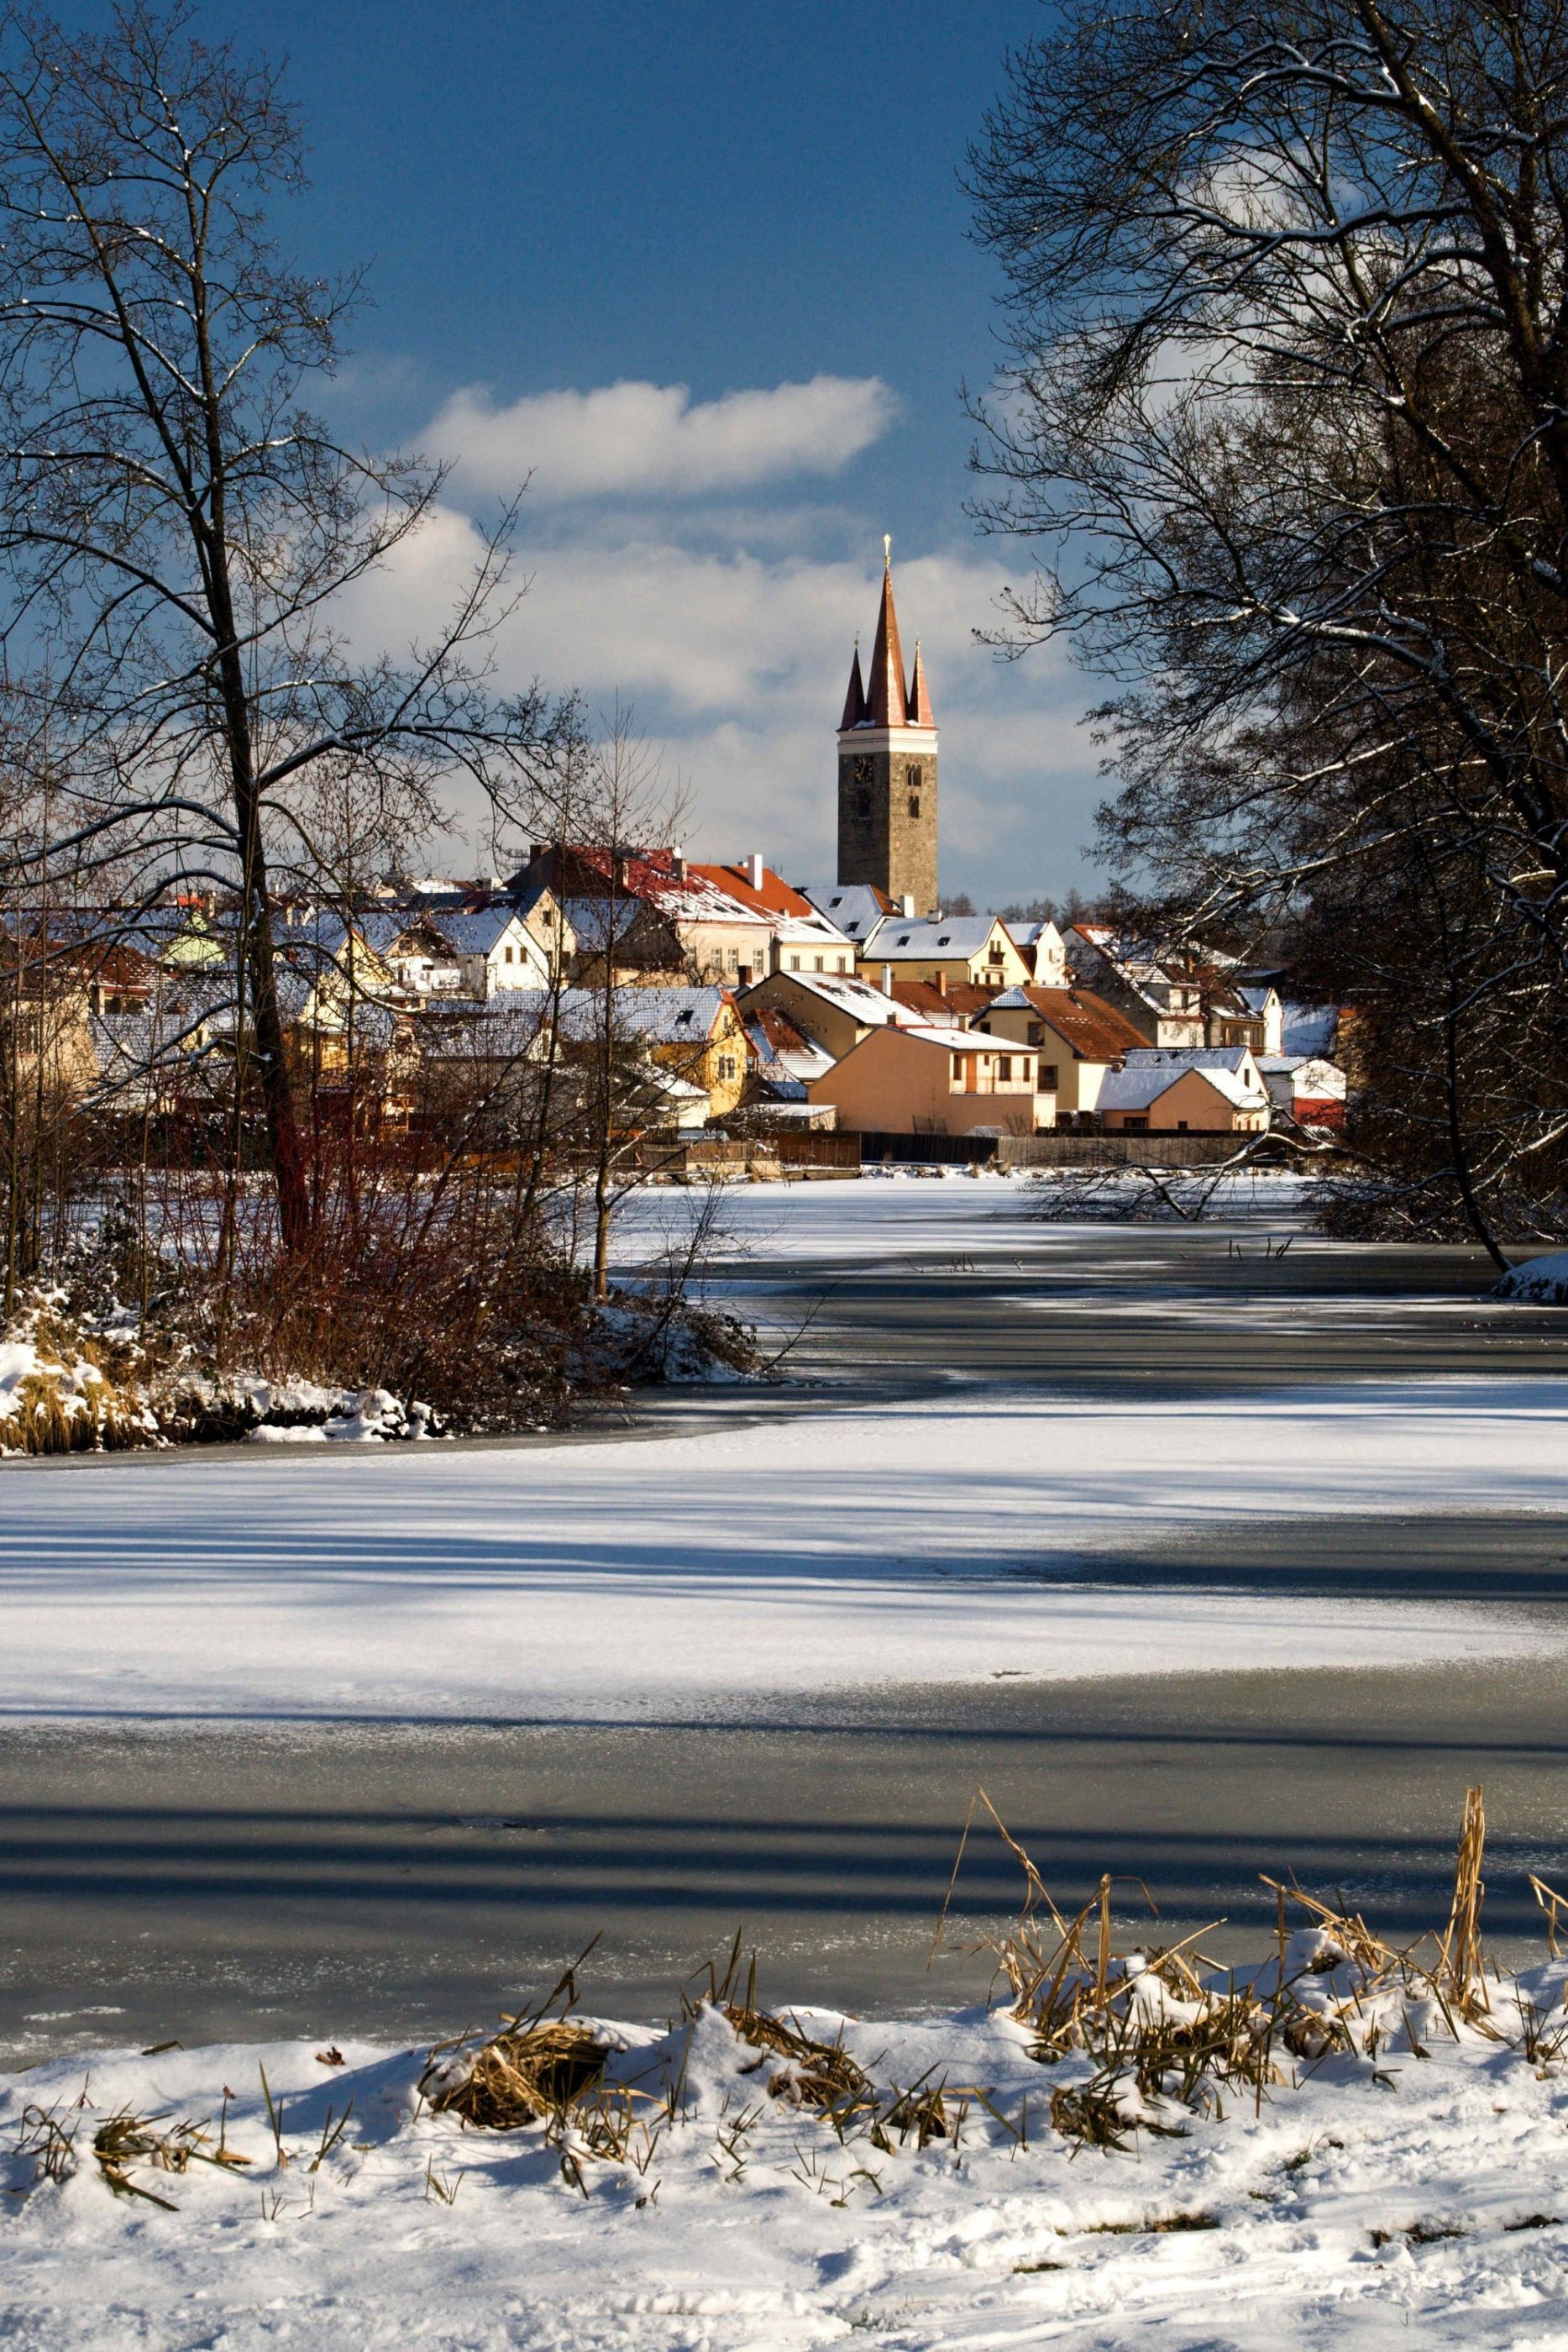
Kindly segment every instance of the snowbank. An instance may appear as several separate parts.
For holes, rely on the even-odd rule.
[[[708,2006],[674,2033],[599,2024],[612,2084],[639,2092],[643,2116],[622,2158],[596,2152],[588,2130],[478,2132],[419,2100],[423,2053],[313,2042],[110,2054],[0,2080],[0,2289],[5,2341],[19,2352],[170,2352],[188,2346],[267,2352],[282,2343],[361,2352],[410,2343],[435,2351],[805,2352],[864,2339],[913,2352],[1049,2344],[1074,2352],[1148,2342],[1166,2352],[1374,2352],[1407,2345],[1546,2350],[1568,2341],[1567,2074],[1550,2041],[1535,2053],[1411,2014],[1375,2050],[1300,2063],[1295,2084],[1222,2101],[1224,2113],[1164,2109],[1169,2138],[1138,2130],[1120,2150],[1079,2145],[1051,2127],[1051,2092],[1083,2083],[1087,2063],[1037,2063],[1025,2028],[996,2013],[876,2023],[797,2011],[807,2033],[841,2041],[877,2086],[876,2116],[912,2085],[942,2089],[948,2128],[929,2140],[862,2113],[834,2124],[774,2084],[779,2064]],[[131,2154],[116,2194],[92,2144],[122,2145],[146,2117],[172,2146],[186,2123],[208,2135],[196,2160],[173,2172]],[[1523,1982],[1560,2026],[1564,1968],[1551,1966]]]
[[[1497,1283],[1491,1296],[1498,1299],[1518,1303],[1568,1305],[1568,1251],[1543,1254],[1516,1265]]]

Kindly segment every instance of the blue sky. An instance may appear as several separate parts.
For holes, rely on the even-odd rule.
[[[721,7],[705,0],[503,5],[503,0],[270,0],[266,10],[203,6],[200,21],[290,60],[289,84],[309,123],[312,184],[285,231],[301,258],[330,268],[370,259],[371,297],[334,401],[354,427],[456,460],[446,539],[380,596],[377,618],[392,630],[462,562],[465,527],[517,474],[535,469],[522,534],[533,590],[509,632],[505,657],[517,673],[580,684],[599,708],[623,696],[691,801],[688,847],[725,856],[759,847],[796,879],[827,875],[831,852],[833,731],[854,631],[872,627],[883,530],[891,531],[905,642],[922,635],[943,736],[944,884],[995,899],[1078,882],[1097,785],[1094,750],[1075,719],[1091,691],[1053,651],[1005,666],[972,643],[1005,573],[1027,568],[1021,547],[979,538],[963,511],[970,437],[958,386],[985,381],[995,358],[994,270],[967,240],[962,153],[1000,83],[1003,51],[1043,21],[1036,0],[840,0]]]

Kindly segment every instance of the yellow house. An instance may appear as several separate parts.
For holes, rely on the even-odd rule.
[[[1033,979],[1032,970],[1000,919],[984,917],[911,919],[893,914],[880,922],[857,951],[857,969],[862,976],[889,985],[883,968],[893,981],[988,986],[999,991],[1022,985]]]
[[[863,1133],[1030,1133],[1034,1130],[1037,1055],[1030,1050],[1017,1051],[958,1027],[887,1026],[870,1033],[826,1074],[807,1083],[808,1100],[836,1107],[840,1129]]]
[[[751,1046],[737,1002],[728,990],[716,984],[675,987],[623,986],[608,992],[592,988],[563,991],[556,1017],[563,1041],[580,1045],[603,1034],[607,1016],[613,1034],[640,1050],[681,1088],[695,1085],[706,1091],[708,1118],[724,1119],[737,1108],[745,1093]]]

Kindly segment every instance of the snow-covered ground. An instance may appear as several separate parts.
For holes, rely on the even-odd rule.
[[[1432,2001],[1416,2001],[1376,2049],[1293,2067],[1297,2084],[1222,2094],[1223,2115],[1163,2110],[1181,2137],[1136,2133],[1121,2151],[1079,2146],[1050,2127],[1051,2091],[1084,2080],[1088,2063],[1036,2063],[1025,2029],[997,2014],[877,2024],[802,2014],[807,2032],[842,2042],[881,2092],[944,2085],[949,2131],[925,2147],[852,2121],[842,2137],[814,2112],[768,2092],[779,2066],[706,2006],[689,2030],[614,2029],[612,2076],[649,2092],[631,2164],[591,2158],[580,2136],[550,2146],[543,2126],[482,2133],[420,2105],[421,2053],[347,2043],[338,2068],[310,2043],[106,2055],[0,2080],[0,2336],[18,2352],[315,2352],[426,2347],[434,2352],[795,2352],[867,2340],[908,2352],[1157,2347],[1164,2352],[1378,2352],[1416,2345],[1549,2352],[1568,2343],[1568,2200],[1563,2186],[1568,2088],[1563,2063],[1460,2029],[1456,2044]],[[92,2152],[94,2137],[117,2112],[198,2126],[246,2165],[166,2171],[133,2158],[121,2176],[164,2203],[113,2192]],[[37,2180],[41,2116],[74,2134],[62,2183]],[[1535,1970],[1529,1990],[1561,2027],[1562,1966]],[[673,2122],[659,2095],[678,2082]]]
[[[65,2057],[0,2080],[0,2341],[23,2352],[316,2351],[795,2352],[869,2338],[908,2352],[1058,2345],[1071,2352],[1379,2352],[1409,2345],[1563,2352],[1568,2346],[1568,2075],[1558,2054],[1466,2033],[1400,2011],[1374,2054],[1332,2056],[1273,2088],[1102,2152],[1051,2129],[1050,2095],[1086,2065],[1040,2066],[1019,2029],[1000,2016],[802,2021],[845,2042],[883,2091],[940,2081],[965,2113],[959,2137],[884,2149],[769,2093],[758,2053],[705,2011],[691,2046],[619,2028],[617,2072],[683,2087],[642,2168],[579,2156],[573,2180],[540,2129],[479,2135],[418,2104],[423,2053],[345,2042],[340,2068],[308,2043]],[[1113,1554],[1173,1527],[1287,1517],[1326,1531],[1347,1514],[1563,1509],[1568,1401],[1552,1378],[1374,1380],[1240,1397],[1091,1400],[960,1380],[923,1402],[861,1402],[570,1446],[273,1449],[0,1467],[0,1706],[14,1717],[659,1720],[851,1686],[1441,1660],[1530,1651],[1553,1641],[1540,1621],[1501,1611],[1117,1588]],[[1018,1179],[749,1189],[730,1225],[771,1256],[1004,1255],[1017,1241]],[[130,2170],[162,2204],[112,2193],[91,2143],[117,2112],[218,2129],[248,2166]],[[620,1248],[635,1257],[690,1214],[690,1196],[669,1193],[622,1221]],[[1564,1968],[1552,1966],[1530,1988],[1564,2030]],[[262,2087],[280,2111],[281,2164]]]
[[[1082,1557],[1176,1523],[1322,1514],[1563,1507],[1568,1396],[1547,1378],[1361,1382],[1240,1399],[1098,1402],[956,1384],[943,1401],[822,1411],[624,1442],[517,1448],[231,1451],[164,1460],[7,1466],[0,1517],[0,1706],[10,1715],[466,1717],[635,1720],[837,1686],[1271,1666],[1390,1664],[1518,1651],[1550,1638],[1494,1611],[1134,1590],[1082,1579]]]

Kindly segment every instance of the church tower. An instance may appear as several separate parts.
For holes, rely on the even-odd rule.
[[[918,916],[937,908],[937,734],[917,641],[912,677],[905,678],[891,579],[891,541],[884,539],[884,579],[869,675],[862,677],[857,643],[838,740],[838,883],[875,885],[897,901],[908,895]]]

